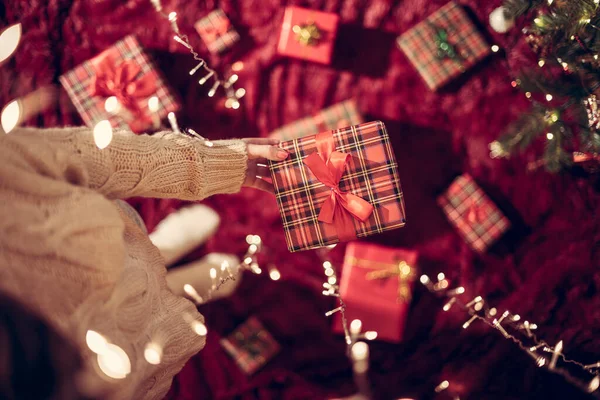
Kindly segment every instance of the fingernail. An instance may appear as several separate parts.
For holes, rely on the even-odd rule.
[[[283,150],[279,150],[277,153],[277,157],[282,160],[288,157],[288,152]]]

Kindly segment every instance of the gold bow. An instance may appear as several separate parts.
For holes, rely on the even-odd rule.
[[[310,46],[314,45],[318,43],[322,36],[321,32],[318,27],[313,21],[310,21],[305,24],[293,26],[292,30],[296,35],[296,40],[301,44],[305,46]]]
[[[415,275],[412,267],[408,265],[405,261],[400,261],[396,263],[385,263],[351,257],[348,261],[351,265],[363,268],[374,269],[374,270],[366,274],[366,280],[373,280],[386,279],[398,276],[398,300],[404,302],[408,302],[412,299],[411,284],[414,279]]]

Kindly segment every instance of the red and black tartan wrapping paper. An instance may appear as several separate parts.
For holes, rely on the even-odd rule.
[[[492,51],[462,8],[454,2],[450,2],[408,31],[398,37],[397,41],[399,46],[418,71],[430,89],[436,90],[464,72],[489,54]],[[458,55],[456,60],[438,53],[439,49],[436,43],[436,31],[441,30],[448,34],[447,43],[453,47]]]
[[[294,6],[290,6],[285,9],[281,32],[277,50],[280,55],[326,64],[330,64],[337,32],[339,18],[337,14],[318,11]]]
[[[85,123],[91,127],[103,120],[109,120],[113,128],[128,129],[140,134],[151,128],[157,128],[161,120],[171,112],[176,112],[180,107],[135,37],[127,36],[95,57],[86,61],[60,77],[59,79]],[[107,112],[105,108],[105,100],[114,95],[120,103],[120,110],[117,114]],[[150,112],[147,101],[154,96],[158,99],[157,108],[154,113]]]
[[[250,375],[257,371],[279,352],[280,346],[264,327],[256,317],[251,317],[228,336],[219,341],[229,355],[234,359],[239,366],[246,374]]]
[[[309,135],[313,135],[326,130],[343,128],[354,125],[358,125],[363,122],[363,118],[358,111],[355,100],[347,100],[322,110],[312,117],[303,118],[279,128],[273,131],[269,136],[283,141],[291,140]]]
[[[281,143],[281,147],[290,153],[285,161],[270,161],[269,164],[289,252],[318,248],[402,227],[405,223],[404,202],[395,158],[385,126],[382,122],[377,121],[321,133]]]
[[[438,203],[443,209],[449,220],[458,230],[468,244],[476,251],[483,252],[505,232],[510,228],[510,222],[468,174],[464,174],[456,178],[444,194],[438,197]]]
[[[396,343],[402,340],[411,302],[414,284],[417,273],[417,264],[418,252],[406,249],[392,248],[367,243],[353,242],[347,245],[339,287],[339,292],[346,305],[346,316],[349,321],[359,319],[362,323],[362,331],[377,331],[377,339]],[[338,312],[334,320],[333,330],[337,333],[344,333],[341,318]]]
[[[238,33],[232,25],[229,19],[221,9],[216,9],[201,19],[196,22],[195,27],[210,52],[216,54],[222,53],[230,48],[241,39]]]

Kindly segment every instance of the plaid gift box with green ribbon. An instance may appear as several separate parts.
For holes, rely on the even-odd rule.
[[[279,352],[280,346],[264,327],[260,321],[255,317],[251,317],[228,336],[220,341],[221,344],[226,351],[246,374],[251,375],[259,369]]]
[[[397,41],[399,46],[418,71],[430,89],[436,90],[464,72],[491,53],[489,46],[461,6],[451,1],[429,17],[398,37]]]
[[[438,203],[442,208],[449,220],[458,230],[468,244],[476,251],[483,252],[505,232],[509,229],[510,225],[509,221],[476,183],[470,175],[465,174],[456,178],[444,194],[438,197]]]
[[[358,110],[354,100],[347,100],[324,109],[313,116],[300,119],[277,129],[270,133],[270,137],[284,141],[291,140],[310,135],[313,135],[326,130],[339,129],[354,125],[358,125],[363,122],[363,118]]]

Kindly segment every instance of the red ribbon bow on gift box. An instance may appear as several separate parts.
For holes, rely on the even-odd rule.
[[[124,61],[117,66],[107,57],[96,65],[96,75],[92,78],[91,87],[91,95],[105,97],[115,96],[121,105],[131,112],[136,119],[150,120],[149,116],[143,112],[138,103],[141,100],[147,98],[156,92],[157,88],[155,76],[151,74],[146,74],[138,78],[142,68],[135,62],[130,60]]]
[[[339,183],[344,173],[349,154],[335,150],[335,146],[332,131],[316,134],[316,142],[317,152],[313,153],[304,159],[304,163],[310,169],[317,179],[331,190],[330,196],[326,199],[320,210],[318,220],[329,224],[333,223],[336,227],[340,241],[345,241],[357,238],[352,217],[364,222],[369,218],[373,211],[373,206],[363,199],[349,192],[342,192],[339,187]]]
[[[471,223],[476,223],[481,224],[485,219],[487,215],[485,205],[480,204],[482,203],[480,199],[476,200],[471,198],[469,201],[469,205],[467,209],[467,220]]]
[[[201,34],[206,41],[210,43],[216,40],[218,36],[224,35],[229,29],[230,25],[230,21],[226,18],[218,18],[217,20],[211,21],[209,25],[200,26]]]

